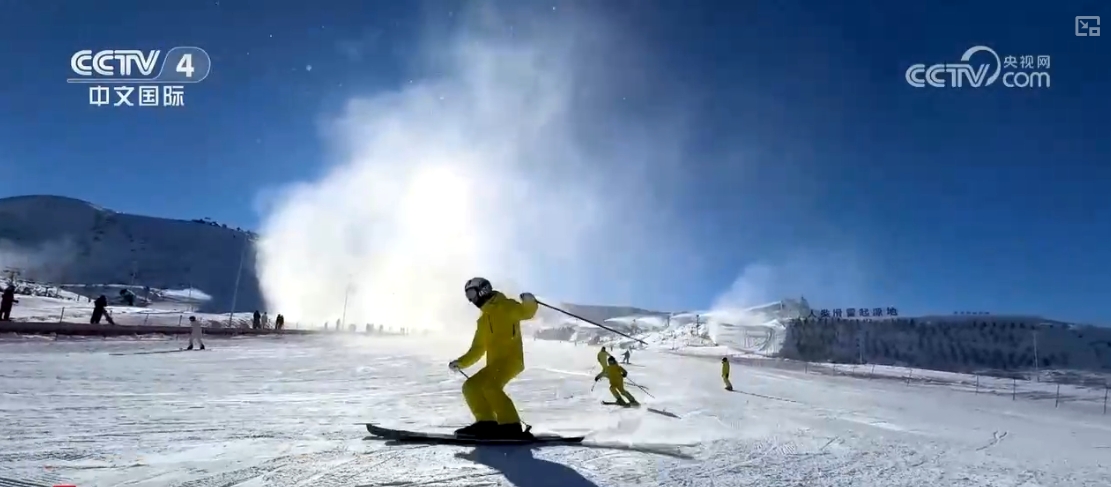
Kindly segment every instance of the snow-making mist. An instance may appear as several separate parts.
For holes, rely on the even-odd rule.
[[[676,239],[655,230],[666,224],[665,203],[653,180],[680,160],[675,132],[661,130],[670,120],[630,121],[599,102],[616,79],[600,68],[602,53],[636,46],[616,44],[618,37],[591,17],[546,8],[508,12],[483,9],[454,17],[467,19],[425,42],[419,72],[435,74],[404,79],[396,89],[350,100],[342,113],[327,122],[323,128],[339,159],[322,177],[285,188],[265,214],[259,244],[258,268],[269,309],[281,309],[290,320],[338,319],[346,299],[347,321],[401,323],[414,328],[439,328],[469,321],[475,312],[463,298],[462,285],[470,276],[484,276],[509,295],[524,291],[567,298],[590,296],[602,289],[618,299],[633,281],[659,269],[642,269],[645,262],[682,254]],[[604,135],[590,129],[605,126]]]

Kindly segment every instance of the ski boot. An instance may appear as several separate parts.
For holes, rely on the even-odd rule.
[[[186,350],[193,350],[194,348],[192,344],[191,344],[186,348],[184,349]]]
[[[455,435],[461,437],[488,437],[493,432],[498,429],[498,424],[494,421],[478,421],[470,425],[459,429],[454,432]]]
[[[496,430],[497,430],[496,437],[500,439],[529,440],[534,439],[534,435],[530,433],[531,425],[525,425],[523,429],[521,423],[509,423],[505,424],[498,424]]]

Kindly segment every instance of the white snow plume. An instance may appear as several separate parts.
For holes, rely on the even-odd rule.
[[[728,289],[715,298],[712,308],[715,312],[725,315],[742,311],[755,306],[790,298],[806,297],[811,303],[841,305],[848,305],[867,298],[866,278],[868,267],[855,251],[796,251],[780,262],[758,262],[746,266]]]
[[[809,252],[794,252],[782,263],[757,262],[746,266],[727,290],[715,298],[707,321],[710,338],[716,343],[739,349],[764,348],[783,337],[771,328],[781,328],[780,324],[772,321],[777,317],[760,310],[761,306],[785,299],[797,299],[804,297],[811,302],[845,306],[865,298],[865,280],[866,268],[855,252],[845,251]],[[762,335],[762,328],[768,328],[770,340],[753,340],[753,335]]]
[[[0,240],[0,269],[3,273],[2,277],[8,278],[8,271],[18,271],[18,278],[41,280],[51,280],[62,276],[66,267],[71,263],[78,251],[70,240],[61,240],[46,242],[32,248],[27,247],[8,240]]]
[[[397,90],[350,100],[342,114],[325,125],[328,139],[336,144],[341,160],[318,180],[299,183],[265,199],[273,204],[264,216],[259,247],[259,278],[270,309],[281,309],[289,321],[339,319],[347,296],[346,321],[430,329],[452,326],[472,327],[476,311],[465,299],[462,287],[467,278],[484,276],[509,295],[528,290],[565,299],[594,298],[630,301],[629,295],[614,295],[613,288],[632,293],[639,282],[665,275],[689,261],[677,237],[658,230],[668,226],[667,201],[680,187],[678,122],[666,114],[629,116],[614,110],[613,84],[635,91],[644,74],[623,63],[620,80],[607,71],[617,53],[625,62],[634,59],[628,44],[591,16],[521,5],[511,12],[494,11],[485,2],[451,30],[438,25],[422,53],[425,75],[406,79]]]

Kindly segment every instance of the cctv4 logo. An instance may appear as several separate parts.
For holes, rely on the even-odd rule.
[[[123,77],[132,77],[133,68],[144,77],[151,77],[158,63],[161,50],[150,50],[145,53],[140,50],[104,50],[94,53],[90,50],[82,50],[76,52],[71,58],[71,70],[78,75],[88,77],[93,76],[94,72],[98,75],[108,77],[119,75]],[[191,78],[194,71],[192,60],[192,54],[184,54],[174,69],[178,72],[182,73]]]

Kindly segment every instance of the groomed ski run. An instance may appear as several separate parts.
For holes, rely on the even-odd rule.
[[[436,486],[457,487],[514,485],[523,487],[728,486],[763,487],[804,486],[1105,486],[1110,475],[1111,416],[1102,416],[1098,405],[1073,402],[1055,408],[1053,399],[1012,401],[1009,394],[968,393],[949,386],[812,374],[767,367],[733,366],[731,380],[739,394],[722,390],[718,360],[644,351],[634,353],[630,379],[650,388],[653,397],[639,397],[644,407],[627,409],[599,404],[613,398],[600,386],[589,392],[597,366],[594,347],[542,341],[527,342],[528,368],[508,389],[535,433],[587,436],[583,446],[490,447],[406,444],[375,440],[358,423],[372,422],[394,428],[448,432],[472,421],[459,396],[462,378],[447,371],[444,363],[461,345],[407,337],[331,337],[213,340],[206,344],[219,353],[177,353],[113,356],[109,353],[172,349],[175,344],[116,340],[30,341],[6,344],[0,359],[0,429],[5,436],[0,457],[0,479],[41,479],[45,475],[82,487]],[[648,413],[645,406],[676,413],[679,419]]]

